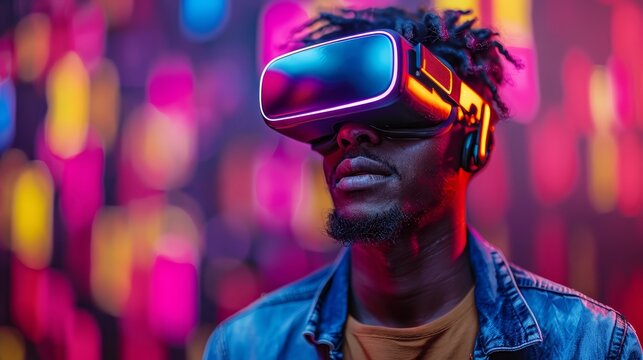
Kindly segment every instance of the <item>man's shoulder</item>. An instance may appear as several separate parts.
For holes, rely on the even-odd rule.
[[[576,290],[540,276],[514,264],[510,264],[516,284],[530,305],[546,305],[555,309],[557,304],[563,304],[567,307],[572,307],[576,306],[580,312],[587,312],[591,313],[593,317],[614,319],[622,315],[612,308]],[[531,303],[538,300],[538,304]]]
[[[305,324],[313,302],[320,288],[329,275],[331,266],[327,266],[303,278],[262,296],[254,302],[220,324],[215,330],[208,341],[204,358],[227,358],[232,354],[234,358],[271,358],[275,356],[271,352],[276,349],[292,347],[301,349],[300,343],[304,341],[303,333]],[[278,342],[290,342],[282,344],[277,345]]]
[[[537,320],[544,340],[542,346],[533,348],[534,351],[541,351],[555,343],[566,344],[563,349],[579,352],[583,349],[607,349],[606,358],[640,358],[640,347],[636,333],[622,314],[610,307],[578,291],[542,277],[522,268],[512,264],[511,268],[517,285],[521,293]]]

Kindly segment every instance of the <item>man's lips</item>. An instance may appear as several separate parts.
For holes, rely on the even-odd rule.
[[[394,174],[386,164],[363,156],[356,156],[358,157],[349,158],[342,160],[338,165],[334,173],[333,182],[336,188],[347,191],[358,190],[362,190],[366,188],[377,184],[385,180],[389,176]]]

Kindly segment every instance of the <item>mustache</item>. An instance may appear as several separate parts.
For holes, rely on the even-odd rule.
[[[395,166],[385,159],[373,153],[366,149],[358,148],[359,149],[352,150],[348,152],[344,153],[337,163],[338,166],[343,160],[361,156],[378,162],[383,164],[393,174],[399,177],[400,174]],[[337,166],[335,166],[336,171]]]

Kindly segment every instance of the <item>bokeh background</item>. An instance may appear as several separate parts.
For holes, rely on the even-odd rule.
[[[631,0],[475,0],[455,1],[331,0],[1,0],[0,5],[0,359],[199,359],[212,328],[262,294],[308,273],[331,261],[339,248],[323,234],[324,215],[330,208],[318,157],[303,145],[278,137],[264,126],[257,108],[258,78],[263,65],[293,39],[292,29],[320,11],[341,7],[393,6],[473,9],[482,25],[492,25],[503,34],[510,51],[522,59],[526,69],[513,72],[513,86],[502,89],[515,117],[498,126],[496,148],[490,166],[475,180],[470,193],[470,222],[517,264],[582,291],[619,310],[641,331],[643,324],[643,44],[643,2]]]

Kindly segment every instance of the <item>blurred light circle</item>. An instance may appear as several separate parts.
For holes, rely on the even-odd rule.
[[[78,10],[74,15],[71,26],[71,35],[74,49],[79,55],[88,68],[93,69],[98,65],[101,60],[105,48],[106,26],[105,17],[101,8],[95,4],[89,3]]]
[[[184,185],[190,178],[194,170],[196,146],[195,141],[196,135],[193,127],[175,116],[166,115],[152,106],[146,106],[134,111],[125,130],[125,154],[130,160],[136,174],[143,183],[154,189],[165,190],[174,189]]]
[[[11,225],[12,239],[12,248],[20,260],[27,266],[34,269],[42,269],[49,265],[52,251],[53,205],[54,192],[52,178],[46,166],[41,161],[34,161],[24,167],[16,179],[14,187],[12,205],[12,221]]]
[[[20,331],[12,327],[2,326],[0,329],[0,348],[3,352],[3,356],[6,356],[6,359],[24,359],[26,354],[26,346],[25,341]]]
[[[0,248],[9,248],[11,243],[11,223],[13,215],[13,199],[14,185],[17,178],[20,174],[25,166],[28,162],[28,158],[24,152],[18,149],[12,148],[0,155],[0,181]]]
[[[92,295],[97,306],[113,316],[119,316],[130,294],[133,262],[133,242],[129,229],[127,214],[121,208],[113,207],[105,207],[98,213],[93,223],[91,241],[91,261],[90,280]],[[142,241],[138,237],[137,242]]]
[[[256,154],[253,178],[254,182],[255,208],[264,227],[277,230],[286,228],[291,222],[295,210],[302,199],[303,185],[302,181],[304,160],[301,151],[297,152],[292,151],[281,142],[276,149],[267,147],[263,148]]]
[[[89,93],[90,89],[89,76],[85,67],[79,56],[73,52],[69,52],[54,65],[49,74],[47,81],[47,100],[49,108],[45,128],[46,141],[52,152],[64,158],[68,158],[77,154],[84,148],[88,130],[89,104]]]
[[[93,73],[92,71],[90,82],[91,89],[90,94],[90,123],[93,129],[95,129],[102,141],[104,149],[108,150],[111,148],[117,137],[120,105],[120,82],[117,68],[113,62],[107,59],[102,59]]]
[[[297,242],[303,249],[320,252],[325,252],[336,248],[336,242],[329,238],[325,231],[325,222],[328,213],[333,207],[332,201],[329,195],[322,167],[321,160],[317,157],[311,157],[304,162],[302,178],[302,199],[297,205],[294,211],[291,225]]]
[[[103,10],[106,18],[110,26],[113,27],[121,26],[126,24],[129,22],[133,12],[134,4],[134,0],[98,0],[99,4]]]
[[[174,345],[184,344],[188,336],[195,327],[197,319],[198,287],[198,273],[194,264],[181,262],[160,255],[154,262],[150,286],[148,311],[150,324],[157,334],[170,343]]]
[[[229,9],[229,4],[228,0],[182,0],[180,4],[180,19],[181,27],[185,35],[190,39],[196,41],[205,41],[213,38],[225,24],[228,17]]]
[[[101,358],[101,334],[100,329],[95,319],[90,312],[83,310],[75,310],[68,315],[65,322],[65,340],[66,359],[73,360],[97,360]]]
[[[194,77],[191,63],[188,58],[181,56],[175,56],[162,59],[157,62],[151,70],[147,82],[147,94],[150,105],[151,104],[161,111],[167,113],[180,112],[186,115],[191,115],[193,106],[192,101],[194,90]]]
[[[42,73],[48,61],[50,48],[49,47],[51,28],[49,17],[41,13],[33,13],[22,18],[16,27],[15,32],[15,53],[18,76],[24,81],[32,81],[37,79]]]
[[[85,149],[75,156],[64,161],[64,169],[60,183],[60,209],[62,213],[64,222],[69,230],[78,230],[90,226],[97,212],[103,203],[103,186],[105,154],[101,147],[99,138],[94,134],[89,135]]]
[[[156,250],[157,255],[162,256],[177,262],[188,263],[198,266],[201,256],[202,241],[199,228],[201,226],[192,214],[180,207],[170,205],[164,209],[161,220],[163,225],[163,233],[157,241]]]
[[[206,287],[205,291],[209,298],[219,306],[228,312],[236,312],[249,304],[256,299],[259,295],[257,276],[249,266],[239,260],[238,259],[218,259],[213,262],[209,262],[206,268],[205,283],[215,285]]]
[[[0,81],[0,152],[9,147],[13,140],[15,132],[15,111],[16,103],[14,86],[9,78]]]

